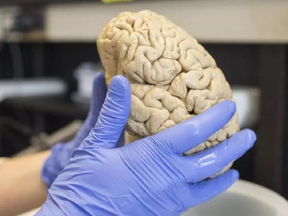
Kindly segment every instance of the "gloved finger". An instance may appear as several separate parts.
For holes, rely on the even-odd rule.
[[[219,172],[229,164],[239,158],[247,151],[252,147],[256,139],[256,136],[254,132],[248,129],[235,133],[231,138],[224,141],[216,146],[189,156],[181,157],[186,161],[188,165],[184,167],[183,171],[186,178],[189,182],[194,183],[198,182],[211,176]]]
[[[212,179],[206,180],[208,181],[203,181],[196,184],[190,185],[188,186],[188,190],[190,190],[190,194],[189,198],[186,199],[187,203],[186,204],[188,208],[193,207],[201,204],[206,202],[224,192],[230,187],[239,179],[239,175],[238,171],[234,170],[230,170],[225,173]]]
[[[114,148],[125,126],[130,112],[131,102],[131,94],[130,85],[127,79],[123,76],[116,76],[111,80],[109,89],[104,103],[99,115],[98,120],[95,126],[91,131],[88,137],[82,142],[83,146],[90,146],[92,145],[97,148]]]
[[[104,102],[107,91],[107,89],[105,79],[105,74],[104,72],[100,72],[96,74],[94,79],[93,86],[91,102],[90,110],[91,110],[93,114],[99,114],[99,113]]]
[[[161,132],[153,136],[153,137],[158,143],[162,143],[176,154],[181,154],[193,148],[201,143],[205,141],[212,135],[226,125],[235,113],[235,103],[229,100],[227,100],[215,105],[209,109],[198,115],[180,123]]]
[[[116,147],[118,148],[119,147],[123,147],[125,143],[125,128],[124,128],[117,142]]]
[[[77,133],[76,137],[80,140],[80,142],[87,137],[92,128],[94,127],[97,121],[99,114],[99,113],[104,102],[107,91],[107,90],[105,82],[105,76],[104,72],[100,72],[95,75],[95,77],[93,81],[93,87],[91,99],[90,108],[88,115],[81,128]]]

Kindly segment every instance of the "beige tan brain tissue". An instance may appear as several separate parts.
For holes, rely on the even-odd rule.
[[[105,78],[108,86],[112,78],[116,75],[124,75],[129,81],[131,85],[131,111],[126,127],[128,142],[152,135],[201,113],[217,103],[227,99],[234,100],[231,89],[222,72],[211,55],[197,41],[181,28],[163,16],[147,10],[136,12],[137,13],[127,12],[121,13],[107,23],[97,40],[97,48],[106,74]],[[198,146],[185,153],[186,156],[214,146],[228,138],[239,130],[239,126],[236,113],[230,121],[224,127]],[[231,167],[225,167],[225,171]]]

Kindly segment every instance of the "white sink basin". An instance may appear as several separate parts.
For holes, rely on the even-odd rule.
[[[277,194],[272,191],[258,185],[244,181],[240,180],[231,187],[228,191],[201,205],[191,209],[181,216],[288,216],[288,202],[284,198]]]

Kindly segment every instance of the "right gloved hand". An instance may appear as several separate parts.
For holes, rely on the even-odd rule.
[[[129,116],[131,95],[129,82],[123,76],[117,76],[111,81],[109,90],[96,125],[91,131],[89,135],[74,152],[72,158],[50,188],[48,198],[42,208],[36,215],[50,215],[73,215],[82,216],[86,215],[105,216],[148,216],[152,215],[165,216],[174,216],[182,214],[189,208],[203,203],[226,190],[238,179],[238,171],[231,170],[213,179],[202,181],[208,177],[218,172],[230,163],[238,158],[251,148],[256,138],[254,133],[249,130],[242,131],[217,146],[190,156],[181,157],[181,154],[201,143],[225,125],[234,114],[235,110],[235,104],[229,100],[216,105],[201,114],[165,130],[157,134],[135,142],[120,148],[114,148],[123,130]]]

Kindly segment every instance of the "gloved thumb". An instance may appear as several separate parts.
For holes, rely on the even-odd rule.
[[[115,76],[111,81],[106,97],[96,124],[92,129],[88,137],[82,142],[81,147],[85,147],[104,148],[113,148],[115,147],[120,136],[127,122],[128,117],[130,112],[131,102],[131,94],[130,85],[127,79],[123,76]]]

